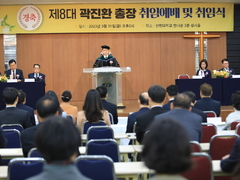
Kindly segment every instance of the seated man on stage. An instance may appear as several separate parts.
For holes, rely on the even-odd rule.
[[[218,71],[225,71],[229,73],[229,77],[230,77],[235,74],[235,73],[234,69],[229,68],[229,63],[228,59],[224,59],[223,58],[222,63],[223,68]]]
[[[12,58],[9,62],[9,65],[10,69],[6,71],[5,72],[6,76],[11,79],[17,79],[18,82],[24,81],[23,71],[19,69],[17,69],[17,65],[15,60],[13,59]]]
[[[106,45],[101,46],[102,49],[101,56],[97,58],[93,66],[93,68],[107,66],[120,67],[120,66],[115,57],[113,57],[110,51],[110,47]]]
[[[34,79],[32,78],[34,78],[36,82],[45,82],[45,75],[41,73],[40,72],[40,65],[38,64],[34,64],[33,67],[34,73],[32,73],[28,74],[28,78]]]

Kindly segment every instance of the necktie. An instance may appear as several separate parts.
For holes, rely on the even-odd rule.
[[[13,79],[16,79],[15,73],[13,69],[12,73],[13,71]]]

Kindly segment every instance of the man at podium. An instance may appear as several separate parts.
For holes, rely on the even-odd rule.
[[[106,66],[119,67],[120,67],[120,66],[115,57],[113,57],[110,51],[110,47],[106,45],[102,45],[104,46],[101,46],[102,50],[100,57],[97,58],[93,66],[93,68]]]

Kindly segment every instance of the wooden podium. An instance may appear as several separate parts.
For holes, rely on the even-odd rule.
[[[91,73],[92,77],[92,88],[95,89],[99,86],[105,86],[108,90],[108,98],[107,100],[112,103],[116,104],[118,108],[125,108],[125,107],[122,102],[122,73],[125,72],[131,72],[131,68],[129,67],[101,67],[97,68],[85,68],[83,69],[83,73]]]

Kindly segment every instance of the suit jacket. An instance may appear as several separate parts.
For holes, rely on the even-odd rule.
[[[41,73],[40,72],[38,78],[35,78],[34,75],[36,73],[30,73],[29,75],[28,73],[28,78],[31,79],[35,79],[36,82],[45,82],[45,75]]]
[[[74,120],[75,125],[77,122],[77,118],[78,108],[75,106],[73,106],[68,103],[64,103],[66,102],[62,103],[61,102],[60,106],[63,110],[64,111],[68,114],[73,116]]]
[[[189,111],[186,109],[174,109],[172,110],[167,112],[163,114],[159,115],[155,117],[156,120],[161,117],[171,117],[173,118],[181,124],[187,131],[189,135],[190,140],[192,141],[196,141],[201,142],[202,128],[201,122],[202,124],[202,120],[201,116],[198,115]]]
[[[195,105],[193,106],[196,108],[203,111],[214,111],[218,117],[219,117],[221,109],[221,104],[220,102],[207,97],[205,97],[197,101]]]
[[[32,126],[31,122],[30,117],[27,111],[19,109],[15,107],[6,107],[4,110],[0,111],[0,127],[3,124],[20,124],[24,127],[22,128],[27,128]]]
[[[207,69],[205,70],[204,71],[204,76],[206,76],[202,78],[212,78],[211,71]],[[201,76],[199,73],[200,69],[196,72],[196,75],[200,75]]]
[[[134,124],[136,121],[136,117],[141,114],[147,112],[151,111],[150,110],[149,108],[145,107],[141,108],[140,110],[129,115],[128,118],[126,133],[132,133],[133,131]]]
[[[102,102],[103,108],[113,115],[114,124],[117,124],[118,123],[118,119],[117,106],[114,104],[107,101],[103,99],[101,100]]]
[[[31,123],[32,125],[36,125],[35,120],[34,113],[34,109],[26,105],[22,104],[17,104],[16,108],[17,107],[19,109],[21,109],[27,111],[30,117]]]
[[[230,78],[232,74],[233,76],[235,73],[234,69],[228,68],[229,70]],[[225,69],[223,68],[218,71],[225,71]]]
[[[16,69],[16,78],[22,80],[20,81],[24,81],[23,71],[19,69]],[[10,69],[6,71],[5,72],[6,76],[9,78],[10,78],[11,72],[13,70]]]
[[[200,110],[195,108],[195,107],[192,106],[192,111],[191,112],[195,113],[201,116],[202,118],[202,123],[207,123],[207,117],[205,112],[204,114],[204,112]]]
[[[153,121],[155,116],[166,112],[166,110],[161,107],[153,107],[150,111],[143,113],[137,116],[136,119],[137,124],[136,125],[136,132],[137,140],[140,144],[142,142],[145,132],[147,131],[150,125]]]
[[[221,161],[221,165],[220,163],[222,171],[229,173],[233,172],[234,169],[238,163],[240,159],[240,138],[236,138],[238,139],[236,140],[233,148],[230,154],[229,158],[222,160]]]
[[[90,179],[81,174],[81,173],[78,169],[74,163],[70,164],[63,164],[57,163],[59,164],[53,163],[49,164],[45,164],[41,173],[35,176],[28,178],[27,180],[65,180],[90,180]]]
[[[24,156],[25,157],[27,157],[29,150],[37,146],[35,146],[34,137],[35,133],[37,130],[39,126],[39,125],[35,126],[34,126],[26,129],[21,132],[21,140],[22,148]]]
[[[170,108],[170,104],[174,101],[172,100],[171,99],[168,103],[163,105],[163,109],[168,110],[166,111],[172,110]]]

